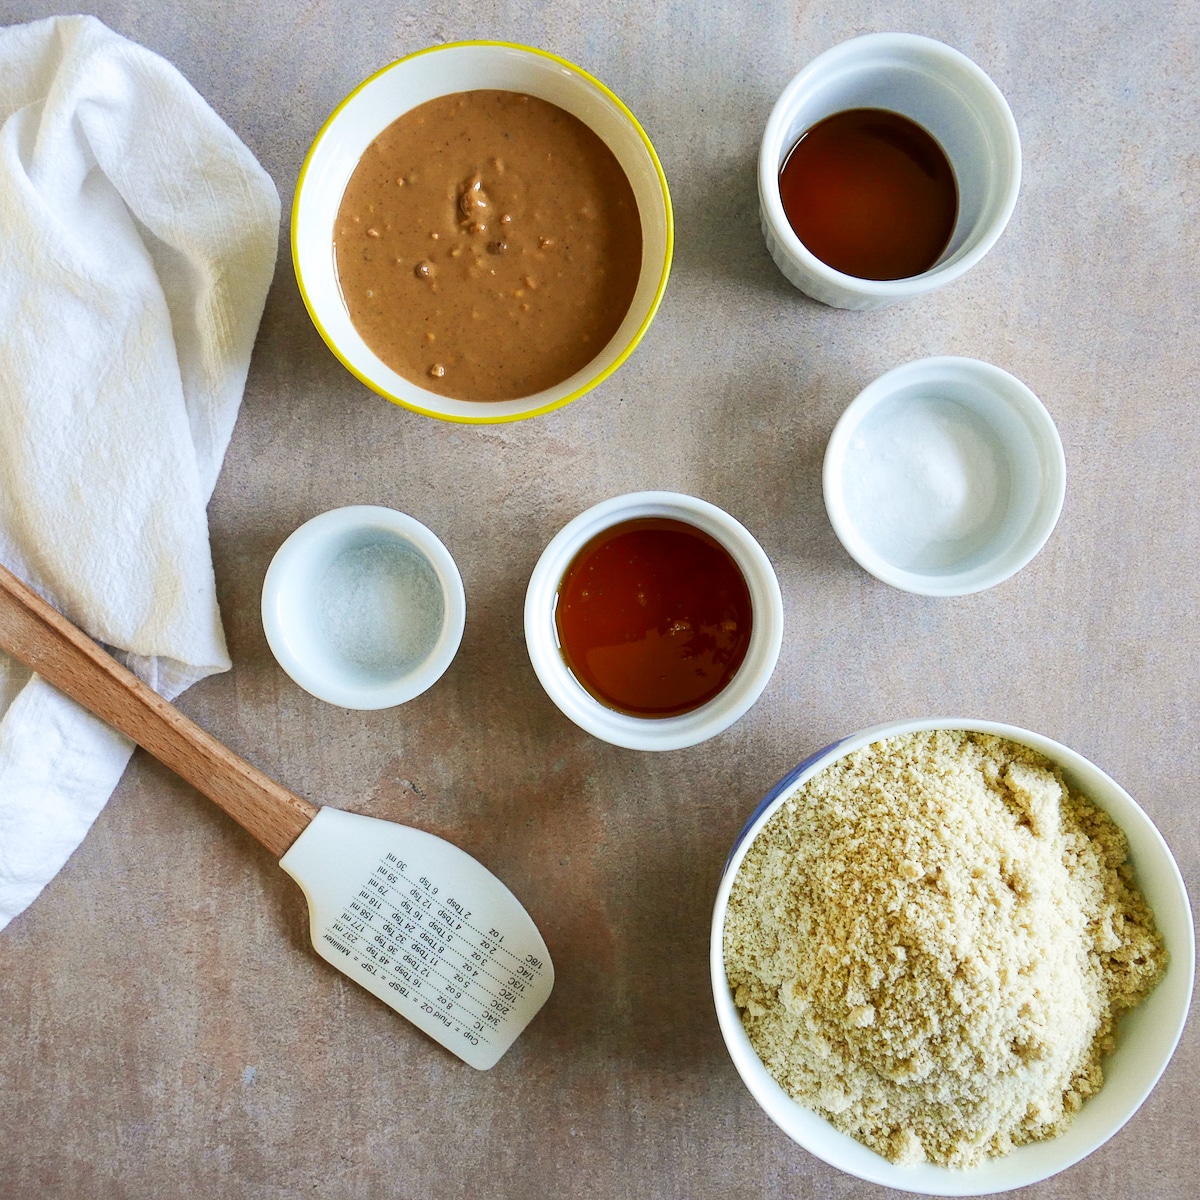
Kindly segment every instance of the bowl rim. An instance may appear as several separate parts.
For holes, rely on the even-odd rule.
[[[609,87],[579,65],[550,51],[520,43],[489,39],[466,39],[428,46],[388,63],[360,83],[339,102],[313,138],[297,176],[291,212],[290,245],[293,269],[304,305],[316,329],[337,360],[365,386],[400,407],[439,420],[468,425],[507,423],[530,418],[559,409],[594,389],[617,370],[640,344],[661,305],[671,270],[675,237],[673,209],[666,175],[652,141],[630,109]],[[657,176],[664,208],[665,238],[663,262],[656,288],[644,318],[623,349],[609,365],[567,395],[531,409],[518,412],[469,414],[443,412],[420,405],[388,391],[350,362],[322,323],[304,280],[300,265],[299,242],[300,209],[311,162],[343,111],[362,91],[390,72],[422,56],[471,47],[491,47],[522,52],[557,63],[593,86],[619,110],[641,141]]]
[[[1016,1189],[1044,1180],[1070,1167],[1111,1139],[1135,1114],[1162,1076],[1178,1045],[1189,1014],[1195,976],[1195,932],[1187,888],[1169,846],[1145,810],[1108,773],[1080,753],[1044,735],[1002,722],[960,717],[932,717],[880,723],[841,738],[803,760],[774,785],[746,820],[725,860],[713,907],[709,954],[710,980],[720,1034],[740,1078],[762,1110],[789,1138],[819,1158],[847,1174],[897,1190],[937,1196],[978,1196]],[[1034,748],[1061,767],[1074,787],[1074,776],[1080,771],[1104,782],[1128,809],[1128,820],[1116,822],[1128,836],[1130,823],[1136,825],[1158,852],[1162,890],[1172,896],[1172,914],[1182,922],[1168,948],[1171,956],[1167,971],[1152,996],[1169,985],[1176,998],[1171,1027],[1151,1077],[1119,1104],[1113,1125],[1054,1162],[1055,1138],[1016,1148],[1011,1154],[967,1169],[942,1167],[926,1163],[911,1168],[892,1163],[857,1142],[854,1146],[871,1161],[871,1169],[858,1169],[834,1158],[824,1144],[803,1139],[785,1125],[775,1106],[807,1113],[836,1139],[853,1141],[790,1097],[772,1080],[774,1094],[763,1095],[762,1080],[747,1075],[746,1054],[757,1066],[757,1075],[771,1077],[750,1045],[730,993],[724,966],[724,923],[731,889],[749,847],[774,814],[797,788],[833,761],[880,740],[908,733],[940,729],[990,733]],[[1009,1163],[1022,1151],[1034,1153],[1025,1172],[1009,1171],[1004,1180],[985,1182],[980,1175],[995,1163]]]
[[[324,511],[298,526],[275,551],[263,580],[260,605],[261,619],[268,645],[279,666],[299,686],[318,699],[342,708],[367,711],[397,706],[418,697],[440,679],[456,656],[465,628],[465,591],[456,562],[444,544],[425,524],[398,510],[376,505],[351,505]],[[279,610],[282,599],[290,589],[302,583],[307,561],[323,547],[355,533],[375,529],[411,546],[423,556],[434,572],[443,595],[443,624],[431,654],[415,669],[390,679],[360,686],[333,678],[291,648]]]
[[[712,738],[741,718],[756,702],[772,676],[782,646],[783,624],[782,595],[774,568],[758,541],[736,518],[710,502],[682,493],[666,491],[643,491],[619,495],[590,506],[562,527],[539,556],[527,586],[524,608],[525,641],[530,662],[546,694],[566,717],[590,734],[613,745],[641,751],[666,751],[690,747]],[[730,554],[741,571],[751,595],[753,626],[745,660],[728,684],[704,705],[678,716],[657,718],[637,717],[609,708],[587,692],[568,668],[559,650],[554,617],[560,579],[572,560],[589,540],[618,523],[645,517],[666,517],[686,523],[716,539]]]
[[[901,32],[878,31],[854,36],[827,48],[805,64],[789,82],[771,110],[760,144],[757,173],[760,207],[783,251],[800,267],[823,284],[865,299],[884,303],[917,297],[958,279],[985,256],[1001,237],[1015,209],[1022,179],[1022,155],[1019,131],[1008,101],[990,76],[972,58],[946,43],[924,35]],[[779,193],[777,152],[797,94],[804,90],[815,72],[859,50],[890,48],[943,58],[972,77],[993,104],[1004,133],[1011,166],[999,212],[970,252],[933,266],[921,274],[896,280],[869,280],[841,272],[814,255],[798,237],[787,218]]]
[[[1051,414],[1037,395],[1018,378],[997,365],[970,357],[943,355],[913,360],[893,367],[866,385],[850,402],[837,419],[827,443],[822,466],[822,492],[828,519],[844,549],[865,571],[889,585],[914,594],[936,597],[964,596],[989,589],[1016,575],[1043,549],[1057,525],[1065,501],[1067,467],[1061,437]],[[1003,399],[1025,424],[1041,455],[1045,493],[1020,540],[1023,550],[994,560],[969,569],[928,574],[895,566],[877,553],[860,534],[847,509],[841,492],[847,442],[869,412],[898,389],[923,378],[933,386],[941,379],[968,379]]]

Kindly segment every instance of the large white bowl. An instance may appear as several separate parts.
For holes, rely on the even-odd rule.
[[[318,134],[299,173],[292,216],[292,253],[298,284],[312,320],[334,354],[361,381],[393,402],[433,417],[467,423],[510,421],[553,410],[588,392],[619,367],[639,343],[657,310],[669,275],[673,246],[673,215],[666,179],[653,145],[629,109],[603,83],[568,61],[538,49],[501,42],[471,41],[432,47],[392,63],[363,83],[340,104]],[[506,90],[530,94],[559,106],[588,125],[608,146],[624,170],[635,195],[642,224],[643,252],[641,275],[627,316],[603,350],[588,365],[557,386],[527,397],[489,403],[451,399],[419,387],[390,368],[368,347],[351,321],[340,290],[333,251],[334,222],[346,185],[366,148],[388,125],[412,108],[443,95],[478,89]]]
[[[824,1161],[854,1176],[892,1188],[937,1196],[978,1196],[1024,1187],[1062,1171],[1110,1139],[1138,1109],[1166,1068],[1184,1027],[1192,994],[1195,960],[1194,933],[1187,891],[1171,852],[1148,816],[1114,780],[1078,753],[1042,735],[995,722],[940,717],[878,725],[839,741],[801,763],[769,792],[741,831],[727,860],[715,902],[711,936],[710,972],[719,1026],[736,1069],[759,1105],[787,1136]],[[993,734],[1031,747],[1061,767],[1067,783],[1105,811],[1126,834],[1138,885],[1151,907],[1171,958],[1165,975],[1147,999],[1119,1022],[1117,1050],[1102,1062],[1106,1081],[1098,1094],[1089,1099],[1066,1132],[1056,1138],[1019,1147],[1009,1154],[967,1170],[926,1164],[894,1165],[790,1098],[763,1066],[747,1037],[727,981],[723,952],[723,930],[731,888],[750,844],[788,797],[831,762],[882,739],[930,729],[959,729]]]

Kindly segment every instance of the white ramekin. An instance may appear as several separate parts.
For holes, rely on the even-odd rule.
[[[465,595],[458,567],[442,542],[425,526],[410,516],[384,507],[362,505],[330,510],[308,521],[289,536],[274,555],[263,584],[262,621],[269,645],[280,666],[296,683],[317,698],[347,709],[379,709],[407,702],[428,689],[447,670],[459,647],[465,626]],[[442,627],[428,655],[412,669],[384,677],[342,657],[322,628],[320,606],[322,583],[330,567],[345,551],[383,543],[401,544],[419,553],[432,569],[440,585],[443,602]]]
[[[1078,753],[1042,735],[1008,725],[975,719],[931,718],[878,725],[847,737],[805,760],[777,784],[752,813],[727,858],[715,900],[710,945],[710,974],[719,1026],[736,1069],[757,1103],[787,1136],[813,1154],[842,1171],[885,1187],[932,1196],[979,1196],[1024,1187],[1062,1171],[1109,1140],[1139,1108],[1163,1072],[1176,1047],[1188,1015],[1194,979],[1195,940],[1187,890],[1170,850],[1150,818],[1112,778]],[[952,1169],[930,1164],[902,1165],[891,1163],[792,1099],[769,1074],[748,1040],[728,984],[723,955],[723,929],[732,886],[748,849],[768,821],[800,786],[835,760],[882,739],[930,729],[957,729],[993,734],[1031,747],[1061,767],[1067,783],[1105,811],[1125,833],[1138,886],[1151,906],[1171,959],[1164,977],[1143,1003],[1120,1019],[1117,1050],[1104,1059],[1105,1086],[1085,1104],[1068,1129],[1059,1137],[1018,1147],[1009,1154],[968,1169]]]
[[[1021,154],[1017,128],[1009,106],[992,80],[965,55],[933,39],[902,33],[877,33],[858,37],[837,45],[814,59],[789,83],[771,112],[759,150],[758,181],[762,230],[770,254],[786,278],[807,295],[836,308],[867,310],[922,295],[958,278],[980,260],[1002,234],[1015,206],[1021,178]],[[941,145],[953,167],[959,190],[958,218],[948,248],[934,266],[920,275],[898,280],[864,280],[842,273],[822,262],[803,245],[786,218],[779,190],[779,173],[790,150],[803,133],[829,115],[856,108],[881,108],[902,114],[924,127]]]
[[[736,519],[710,503],[677,492],[649,491],[619,496],[591,507],[566,525],[549,543],[533,571],[527,590],[524,613],[525,636],[532,665],[545,691],[564,714],[586,731],[611,744],[638,750],[671,750],[695,745],[726,729],[753,705],[774,671],[782,641],[782,599],[775,571],[758,542]],[[748,585],[752,607],[752,633],[745,658],[731,681],[717,696],[693,711],[678,716],[659,718],[630,716],[604,706],[583,687],[569,669],[560,650],[555,617],[560,582],[581,547],[604,530],[623,521],[650,517],[672,518],[694,526],[717,540],[732,555]]]
[[[853,400],[836,423],[827,446],[823,468],[823,493],[829,520],[846,550],[865,570],[892,586],[918,594],[947,597],[978,592],[1006,580],[1028,563],[1043,547],[1057,523],[1065,498],[1066,466],[1062,443],[1053,420],[1035,393],[1008,372],[980,360],[946,356],[919,360],[897,367],[875,380]],[[871,469],[872,455],[886,451],[871,443],[884,439],[879,420],[918,400],[935,401],[960,414],[993,449],[989,464],[1005,491],[998,493],[994,517],[976,536],[937,544],[920,559],[912,558],[910,546],[886,538],[857,520],[847,497],[850,486],[861,486],[863,473]]]

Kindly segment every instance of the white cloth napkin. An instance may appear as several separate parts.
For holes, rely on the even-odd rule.
[[[169,700],[198,679],[230,667],[217,606],[205,511],[234,424],[276,256],[280,209],[275,187],[250,152],[170,64],[87,17],[66,17],[0,29],[0,560],[97,640],[118,651],[129,666]],[[81,841],[120,778],[133,746],[0,652],[0,929],[31,902]]]

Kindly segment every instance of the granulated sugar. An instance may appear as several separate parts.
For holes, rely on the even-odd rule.
[[[724,934],[726,970],[748,1037],[769,1071],[792,1097],[890,1160],[964,1167],[1060,1132],[1102,1081],[1101,1057],[1114,1047],[1114,1021],[1148,994],[1165,969],[1166,953],[1148,907],[1133,883],[1124,835],[1102,811],[1065,788],[1055,768],[1035,752],[994,736],[935,730],[887,739],[836,761],[791,796],[753,842],[732,888]]]
[[[849,444],[844,482],[847,512],[870,545],[887,548],[888,557],[911,568],[926,569],[964,558],[994,537],[1010,505],[1012,481],[1003,445],[987,424],[968,407],[946,398],[906,395],[871,412]]]

